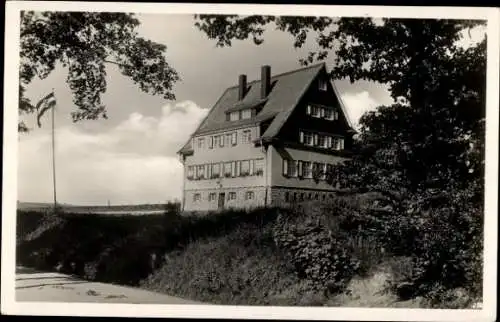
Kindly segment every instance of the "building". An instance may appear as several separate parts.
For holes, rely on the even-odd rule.
[[[317,170],[326,170],[332,165],[348,157],[354,130],[348,119],[342,102],[333,84],[328,77],[325,64],[321,63],[308,67],[272,76],[270,66],[261,67],[261,80],[247,82],[246,75],[240,75],[238,85],[227,89],[179,152],[184,168],[183,209],[187,211],[202,211],[233,207],[238,208],[280,204],[311,199],[325,199],[332,195],[333,188]]]

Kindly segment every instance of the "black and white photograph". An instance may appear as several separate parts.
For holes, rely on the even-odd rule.
[[[298,319],[329,320],[496,321],[496,281],[498,161],[499,8],[224,4],[8,1],[6,5],[2,227],[2,314],[30,315]]]

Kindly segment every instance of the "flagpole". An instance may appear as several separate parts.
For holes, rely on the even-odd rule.
[[[56,170],[55,163],[55,108],[54,106],[51,110],[52,116],[52,155],[53,185],[54,208],[54,211],[56,211],[57,204],[56,187]]]

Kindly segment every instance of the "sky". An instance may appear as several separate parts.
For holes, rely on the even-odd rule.
[[[75,110],[70,90],[65,81],[67,73],[60,65],[44,80],[35,80],[28,86],[26,94],[34,103],[54,89],[57,98],[55,135],[56,147],[57,202],[86,205],[123,204],[159,203],[182,198],[182,165],[176,153],[182,146],[226,88],[235,85],[240,74],[246,74],[249,81],[259,78],[261,65],[270,65],[272,75],[302,67],[297,61],[315,46],[311,41],[301,50],[293,50],[291,36],[270,28],[265,32],[263,45],[256,46],[250,41],[235,41],[231,47],[219,48],[194,26],[194,18],[190,15],[137,15],[141,23],[138,29],[139,35],[167,46],[166,59],[182,78],[174,87],[175,102],[144,93],[112,65],[107,66],[107,90],[103,97],[109,116],[107,120],[82,121],[77,123],[71,121],[70,112]],[[51,152],[50,120],[48,112],[43,118],[41,129],[36,126],[34,115],[22,118],[32,130],[27,134],[20,134],[18,150],[18,200],[26,202],[51,202],[53,198]],[[364,82],[335,81],[352,123],[356,124],[362,114],[380,105],[391,103],[387,88],[374,83]],[[468,46],[482,37],[484,30],[474,30],[470,37],[465,34],[461,44]],[[328,67],[332,63],[331,59],[326,62]]]

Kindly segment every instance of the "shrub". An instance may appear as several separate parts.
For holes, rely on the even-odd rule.
[[[284,214],[279,217],[275,226],[274,235],[274,239],[277,245],[284,250],[290,256],[290,260],[294,266],[299,277],[305,278],[311,281],[315,291],[339,292],[344,290],[346,285],[349,280],[356,272],[359,266],[359,261],[353,259],[348,250],[344,246],[342,242],[333,238],[331,232],[321,225],[320,221],[312,218],[291,217]]]

